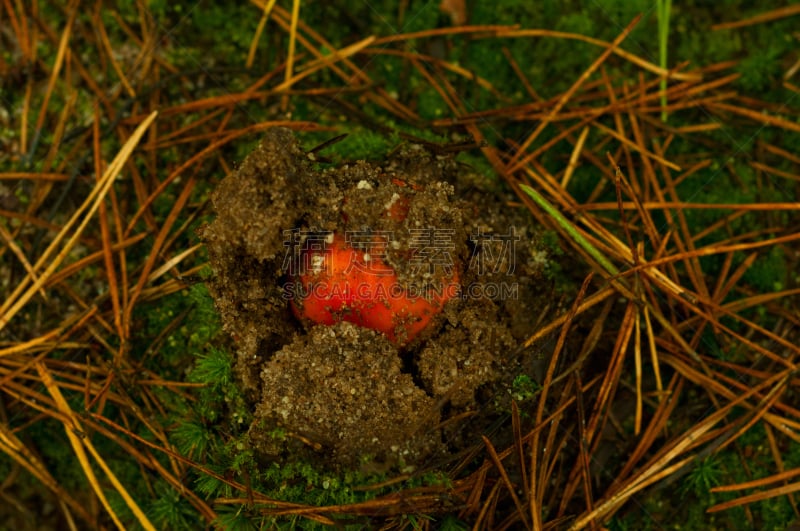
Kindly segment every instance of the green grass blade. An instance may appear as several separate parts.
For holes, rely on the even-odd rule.
[[[593,258],[609,273],[615,276],[619,274],[619,270],[595,247],[578,231],[576,227],[559,212],[554,206],[535,190],[529,186],[522,184],[520,186],[546,213],[552,217],[565,232],[569,235],[572,240],[589,254]]]

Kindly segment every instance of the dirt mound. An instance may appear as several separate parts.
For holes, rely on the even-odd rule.
[[[449,450],[439,425],[455,415],[480,408],[484,396],[497,396],[530,362],[530,354],[516,347],[530,333],[546,294],[537,285],[545,260],[525,211],[508,207],[502,198],[478,185],[476,176],[449,156],[436,155],[417,145],[405,145],[379,163],[360,161],[322,170],[300,147],[290,130],[276,128],[268,131],[260,144],[233,174],[222,181],[212,199],[217,218],[202,230],[215,275],[209,284],[226,329],[237,344],[237,376],[257,411],[249,433],[252,445],[262,455],[315,455],[347,466],[369,460],[382,466],[411,466],[435,453]],[[386,335],[360,326],[370,306],[359,307],[350,294],[340,307],[326,299],[324,311],[337,323],[329,327],[306,318],[305,304],[322,304],[305,296],[297,279],[322,278],[320,272],[294,271],[306,267],[323,268],[335,237],[344,236],[355,257],[345,270],[362,269],[360,278],[369,279],[369,267],[381,266],[376,276],[389,274],[397,293],[411,301],[423,296],[438,303],[430,323],[412,336],[408,322],[421,319],[411,312]],[[429,298],[428,294],[456,281],[458,290],[453,298]]]

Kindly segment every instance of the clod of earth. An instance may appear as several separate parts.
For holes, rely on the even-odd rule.
[[[511,380],[542,356],[516,348],[532,333],[536,315],[552,296],[541,280],[542,253],[528,212],[505,205],[512,196],[502,197],[490,184],[450,157],[436,155],[417,145],[403,145],[386,159],[374,162],[357,161],[319,171],[289,130],[274,128],[236,170],[222,181],[211,198],[217,218],[201,230],[214,274],[209,284],[226,331],[233,337],[237,351],[235,374],[255,412],[248,438],[257,455],[267,459],[314,459],[351,466],[403,468],[473,443],[475,426],[447,420],[468,417],[473,422],[490,422],[493,408],[507,397]],[[328,292],[310,292],[302,287],[323,285]]]
[[[298,435],[323,448],[333,461],[350,463],[365,455],[371,456],[370,468],[385,463],[411,462],[440,448],[441,442],[437,427],[441,419],[435,401],[413,382],[411,375],[403,372],[401,359],[392,344],[380,333],[344,321],[331,326],[313,326],[307,335],[299,336],[276,353],[265,365],[262,376],[271,393],[271,399],[262,400],[256,409],[256,418],[272,420],[269,426],[275,427],[275,421],[291,435]],[[251,430],[251,440],[262,452],[279,453],[286,449],[303,454],[303,444],[295,440],[277,440],[269,430]]]

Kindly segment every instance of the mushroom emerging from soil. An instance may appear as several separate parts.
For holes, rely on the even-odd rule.
[[[251,447],[261,459],[318,459],[347,466],[407,467],[471,444],[475,428],[453,420],[463,416],[474,421],[491,421],[492,402],[500,404],[513,378],[536,362],[534,352],[517,348],[533,331],[533,318],[552,296],[540,284],[541,252],[529,215],[477,174],[448,156],[435,154],[418,145],[404,145],[382,160],[348,162],[334,167],[318,168],[288,129],[271,128],[250,155],[219,185],[212,198],[216,219],[201,230],[215,275],[208,281],[224,326],[236,343],[236,378],[254,411],[248,434]]]
[[[290,303],[294,313],[299,319],[329,326],[340,321],[345,321],[383,333],[393,342],[402,346],[412,341],[429,325],[436,314],[440,313],[447,301],[460,293],[458,270],[452,268],[449,276],[443,277],[438,286],[430,286],[419,294],[401,285],[394,269],[385,263],[380,253],[371,253],[373,249],[381,250],[383,242],[377,237],[366,242],[370,244],[363,251],[352,247],[342,235],[332,233],[320,240],[321,246],[306,248],[300,253],[298,272],[290,277],[295,284],[295,294]],[[397,200],[386,211],[386,216],[402,222],[409,208],[408,201]]]

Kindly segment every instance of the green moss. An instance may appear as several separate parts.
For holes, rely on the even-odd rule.
[[[524,374],[521,374],[514,378],[512,385],[511,394],[513,399],[518,402],[529,400],[535,396],[541,388],[539,384],[529,376]]]
[[[325,156],[330,152],[335,152],[336,158],[340,161],[373,160],[379,157],[394,148],[401,140],[395,135],[389,135],[366,129],[357,127],[348,131],[346,137],[329,150],[323,150],[321,154]]]
[[[202,458],[206,453],[210,443],[214,440],[213,433],[207,426],[196,420],[194,421],[184,421],[171,431],[171,439],[182,454],[191,458]]]
[[[217,508],[216,512],[218,516],[214,523],[216,529],[228,531],[254,531],[258,529],[270,529],[272,528],[270,519],[265,518],[261,518],[261,523],[257,523],[257,519],[252,517],[247,510],[245,511],[240,507],[229,505],[224,505]]]
[[[689,496],[695,496],[702,497],[707,496],[710,490],[720,484],[722,473],[720,462],[712,456],[695,463],[693,467],[680,487],[680,490],[685,498]]]
[[[433,88],[427,87],[416,93],[417,109],[418,114],[425,120],[434,120],[449,116],[451,113],[446,103],[439,93]]]
[[[782,248],[777,246],[772,246],[767,253],[759,256],[744,275],[744,281],[750,285],[759,293],[766,293],[776,291],[780,291],[786,287],[788,280],[787,260],[784,252]]]
[[[245,401],[233,377],[233,357],[227,350],[215,347],[211,347],[207,352],[198,353],[196,366],[191,372],[189,376],[190,381],[205,384],[198,393],[197,414],[203,419],[213,422],[218,421],[225,410],[231,415],[229,420],[233,428],[247,421],[251,415],[245,405]]]
[[[153,487],[156,495],[145,509],[147,516],[157,529],[184,530],[192,530],[197,528],[197,517],[195,508],[191,505],[181,493],[163,480],[158,480]]]

